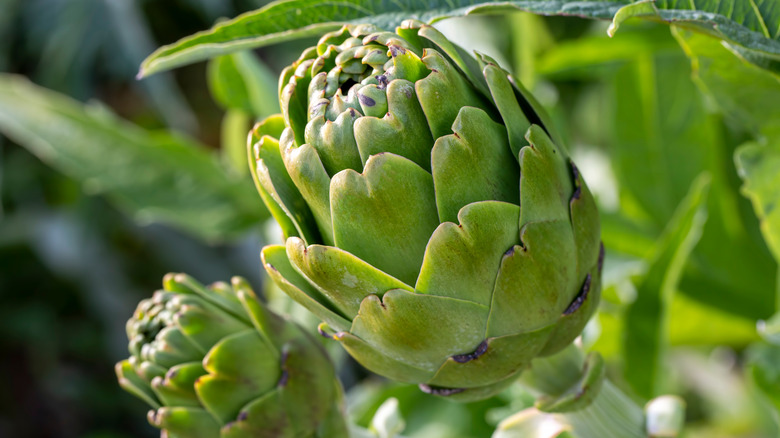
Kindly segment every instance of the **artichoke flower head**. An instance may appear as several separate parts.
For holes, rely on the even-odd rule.
[[[509,385],[535,356],[552,354],[569,344],[580,332],[598,304],[601,262],[598,212],[591,195],[536,101],[488,56],[473,58],[428,24],[407,20],[393,34],[368,25],[347,26],[325,36],[282,73],[279,89],[282,113],[256,125],[249,138],[250,165],[259,193],[284,232],[286,245],[269,245],[262,250],[263,265],[282,290],[324,320],[320,332],[341,342],[351,355],[369,370],[396,380],[418,384],[425,391],[466,401],[489,397]]]
[[[207,288],[185,274],[170,274],[164,278],[164,288],[156,292],[152,298],[141,301],[127,325],[130,358],[115,365],[121,387],[145,401],[153,408],[148,415],[149,422],[161,430],[161,436],[168,438],[347,438],[347,430],[340,407],[341,389],[332,365],[321,345],[297,326],[270,311],[260,303],[245,280],[235,277],[231,284],[217,283]]]

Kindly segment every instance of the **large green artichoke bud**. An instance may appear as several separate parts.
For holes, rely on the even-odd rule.
[[[259,193],[285,233],[286,245],[266,246],[262,252],[264,267],[285,292],[322,319],[321,332],[336,339],[367,369],[396,380],[418,383],[424,391],[465,400],[484,398],[504,389],[536,356],[553,354],[577,337],[598,304],[601,261],[598,213],[590,193],[535,100],[488,56],[471,57],[431,26],[408,20],[392,34],[368,25],[350,26],[326,35],[281,74],[280,87],[281,114],[256,125],[249,139],[252,170]]]
[[[248,437],[329,438],[347,437],[346,426],[340,409],[341,389],[332,365],[321,345],[296,325],[271,312],[260,303],[246,281],[236,276],[231,284],[217,283],[207,288],[184,274],[169,274],[163,280],[163,289],[141,302],[127,324],[130,358],[117,364],[116,370],[120,385],[153,407],[148,416],[149,422],[162,430],[161,436],[171,438],[244,438]]]

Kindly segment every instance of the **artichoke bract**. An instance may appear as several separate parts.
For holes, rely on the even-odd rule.
[[[133,316],[127,323],[130,358],[115,365],[120,386],[153,406],[148,416],[149,422],[162,430],[161,436],[171,438],[228,438],[267,437],[346,438],[348,434],[341,407],[342,392],[331,363],[321,345],[296,325],[271,312],[260,303],[245,280],[235,277],[231,284],[217,283],[207,288],[185,274],[168,274],[163,281],[164,288],[139,304]]]
[[[369,370],[399,381],[417,383],[425,391],[462,400],[486,398],[509,385],[535,356],[552,354],[569,344],[580,332],[598,304],[602,255],[597,208],[589,191],[537,102],[487,55],[473,58],[431,26],[417,21],[405,21],[393,34],[368,25],[347,26],[325,36],[282,73],[279,90],[282,113],[256,125],[249,137],[250,165],[259,193],[284,232],[287,244],[266,246],[262,252],[263,265],[282,290],[322,319],[321,332],[340,341],[352,356]]]

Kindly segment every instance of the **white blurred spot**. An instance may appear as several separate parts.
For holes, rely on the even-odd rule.
[[[604,153],[596,148],[583,146],[579,146],[572,149],[572,158],[580,171],[588,187],[596,199],[599,206],[605,210],[610,211],[617,211],[619,207],[619,200],[616,179],[608,156]]]

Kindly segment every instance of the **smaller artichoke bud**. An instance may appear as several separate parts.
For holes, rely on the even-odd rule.
[[[162,430],[161,437],[211,438],[276,437],[347,437],[346,427],[340,407],[341,390],[332,365],[321,345],[294,324],[273,313],[261,304],[245,280],[234,276],[231,284],[217,283],[207,288],[185,274],[168,274],[163,281],[163,287],[150,298],[140,302],[133,316],[126,324],[131,357],[115,365],[120,386],[153,406],[147,417],[152,425]]]

